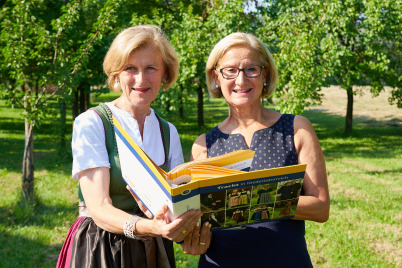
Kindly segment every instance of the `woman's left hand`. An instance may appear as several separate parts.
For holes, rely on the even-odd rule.
[[[185,238],[183,243],[181,245],[185,254],[198,255],[203,254],[206,252],[210,245],[211,239],[211,225],[209,222],[205,222],[200,231],[200,226],[198,222],[196,226],[195,226],[191,234],[190,234]]]

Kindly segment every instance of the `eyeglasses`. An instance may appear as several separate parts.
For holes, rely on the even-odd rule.
[[[224,79],[234,79],[238,77],[242,70],[246,77],[250,78],[254,78],[260,76],[262,72],[263,66],[257,65],[248,67],[244,68],[228,67],[227,67],[219,69]]]

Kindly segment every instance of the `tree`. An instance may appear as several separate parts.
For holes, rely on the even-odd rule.
[[[325,34],[324,26],[322,1],[280,1],[275,1],[267,8],[260,8],[260,12],[264,21],[264,26],[258,29],[257,34],[270,48],[275,60],[280,76],[275,95],[278,101],[281,112],[288,113],[301,114],[306,106],[320,102],[320,97],[319,90],[323,83],[326,71],[323,64],[326,60],[321,57],[320,43]]]
[[[401,3],[387,0],[383,1],[371,0],[325,1],[285,1],[270,1],[265,7],[256,5],[256,13],[260,15],[263,20],[264,27],[258,29],[257,34],[260,38],[270,45],[280,73],[280,79],[275,97],[279,99],[278,103],[282,112],[294,113],[299,114],[310,105],[320,102],[320,88],[328,83],[327,79],[338,84],[346,90],[348,99],[345,128],[345,133],[350,133],[352,129],[353,107],[353,97],[356,92],[355,85],[370,85],[373,96],[378,95],[386,85],[394,87],[390,101],[402,107],[401,76],[402,62],[400,57],[401,45]]]
[[[97,20],[93,23],[91,33],[77,42],[81,44],[78,49],[71,49],[71,41],[68,37],[68,33],[74,32],[72,27],[79,17],[80,1],[72,1],[64,6],[64,1],[49,1],[45,0],[29,1],[9,0],[2,11],[3,15],[1,25],[1,41],[2,45],[1,54],[5,61],[8,81],[15,81],[15,83],[7,83],[2,85],[2,95],[8,99],[12,105],[19,106],[23,109],[23,117],[25,121],[25,142],[22,169],[22,195],[32,201],[34,197],[33,136],[34,126],[39,123],[46,116],[49,101],[58,99],[71,94],[71,87],[69,87],[74,75],[88,56],[88,52],[92,50],[95,43],[99,41],[103,33],[109,26],[119,5],[119,1],[107,1],[97,13]],[[47,17],[50,8],[58,11],[56,18]],[[56,7],[60,7],[59,11]]]
[[[391,86],[397,87],[394,92],[400,92],[401,81],[401,68],[392,68],[391,63],[397,61],[394,57],[398,58],[395,48],[400,47],[401,31],[397,32],[393,32],[395,26],[400,28],[401,21],[400,20],[401,4],[394,7],[395,1],[355,0],[347,1],[329,1],[324,4],[325,8],[324,12],[325,16],[327,35],[322,41],[321,45],[323,57],[328,59],[327,64],[329,73],[344,90],[345,88],[347,95],[347,107],[345,127],[345,133],[350,134],[352,130],[353,110],[353,97],[356,93],[355,85],[369,85],[371,88],[371,93],[375,96],[381,92],[387,84]]]

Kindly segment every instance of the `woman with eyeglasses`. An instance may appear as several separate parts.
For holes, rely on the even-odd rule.
[[[305,221],[326,222],[329,216],[329,197],[324,157],[312,124],[304,117],[281,113],[262,107],[261,98],[272,95],[276,86],[278,74],[273,58],[266,45],[253,35],[244,33],[233,33],[218,42],[209,56],[206,67],[206,74],[209,92],[215,97],[224,97],[230,107],[228,117],[220,124],[198,138],[192,146],[192,159],[202,159],[219,155],[242,149],[250,149],[256,152],[250,171],[306,163],[307,167],[301,194],[294,219],[258,223],[242,229],[217,230],[210,234],[208,225],[193,229],[192,237],[188,236],[182,245],[184,252],[191,254],[201,254],[199,267],[246,267],[251,264],[257,267],[312,267],[305,239]]]

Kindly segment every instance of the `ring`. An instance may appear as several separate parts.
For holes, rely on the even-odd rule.
[[[207,244],[203,242],[199,242],[199,245],[203,245],[203,246]]]
[[[182,234],[186,234],[188,232],[186,230],[182,230]]]
[[[180,241],[175,243],[178,244],[179,244],[179,245],[184,243],[184,240]]]

